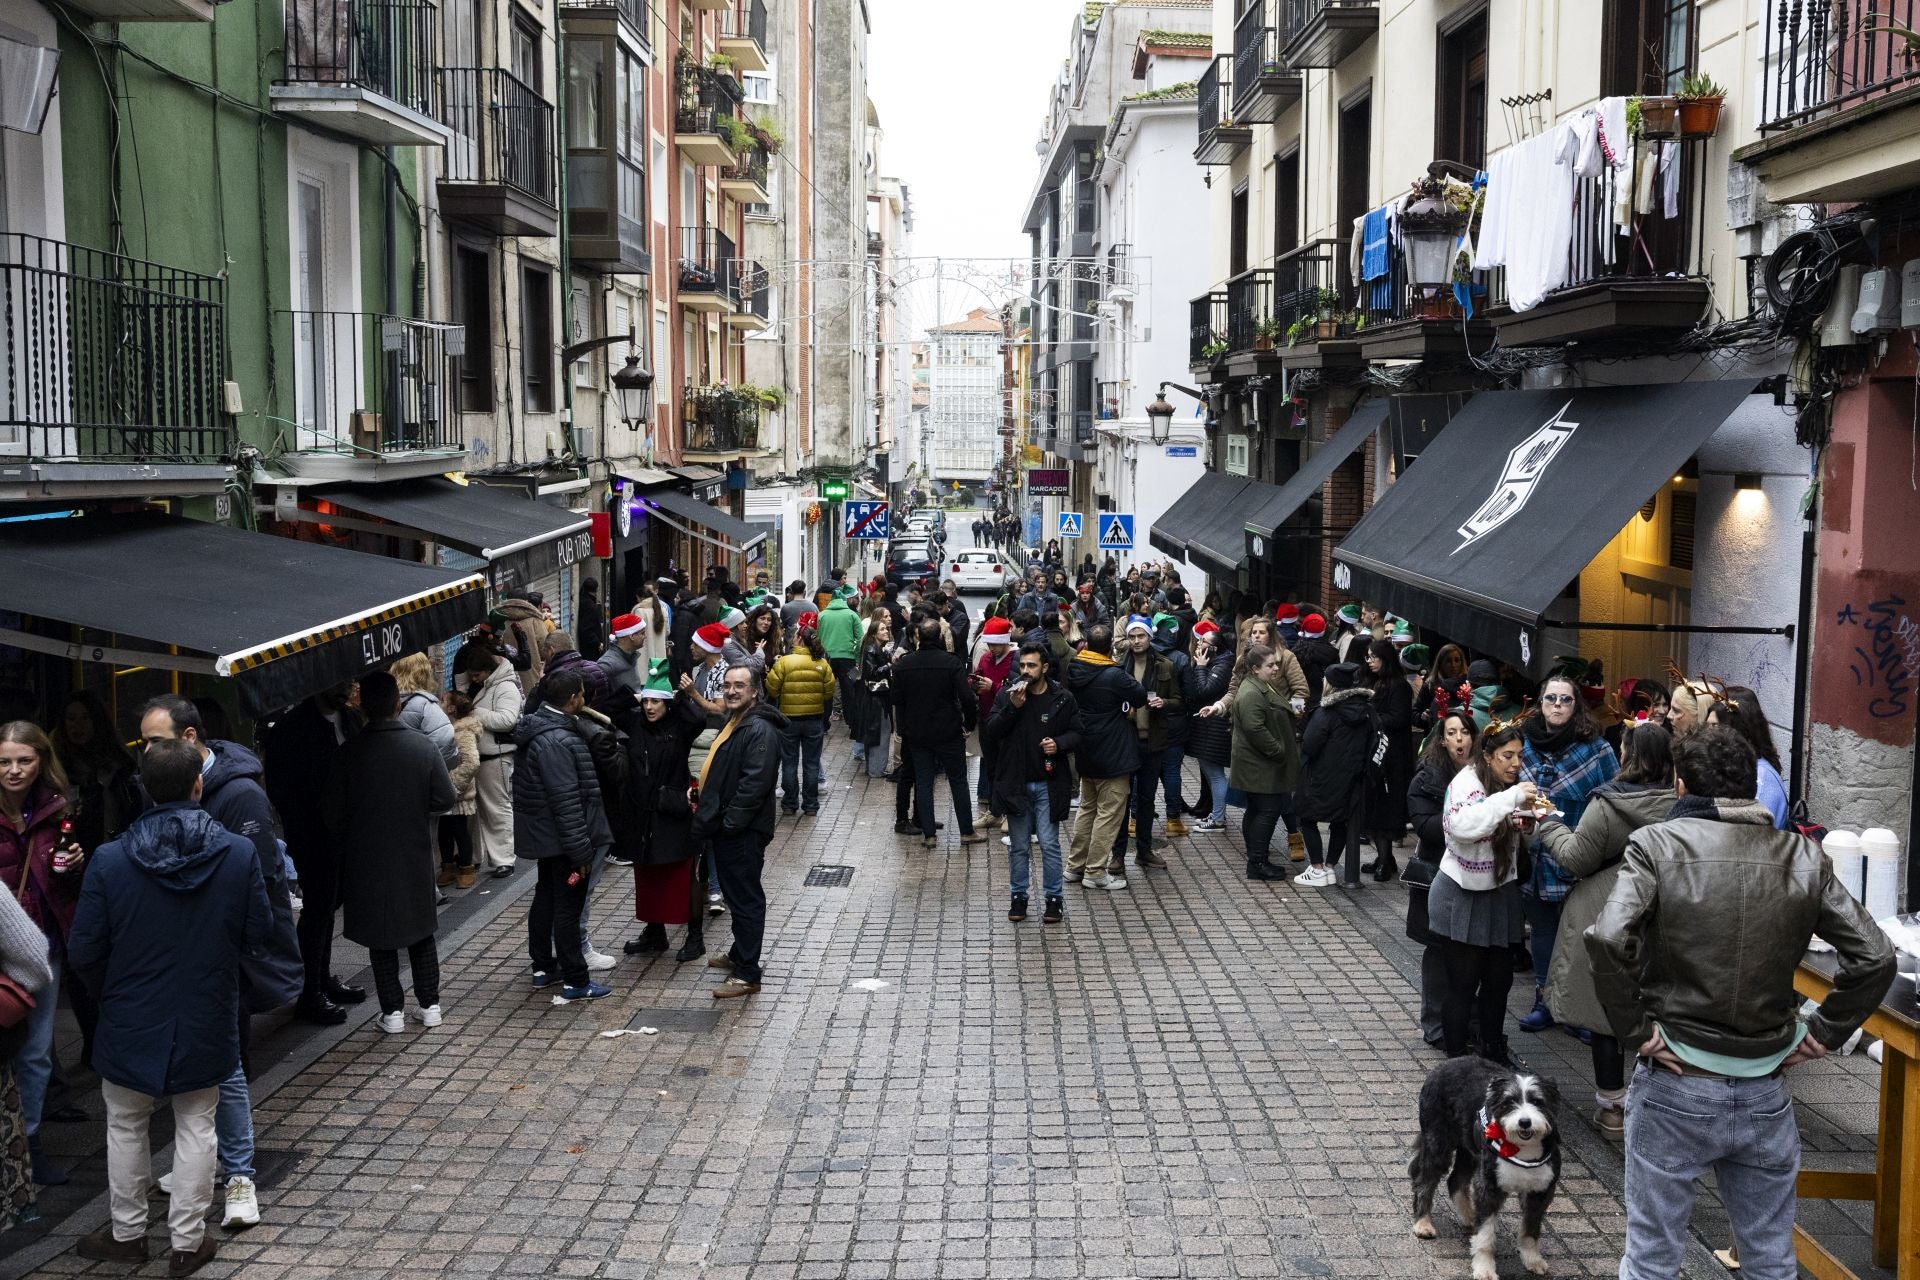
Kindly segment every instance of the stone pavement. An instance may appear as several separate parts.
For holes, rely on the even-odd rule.
[[[256,1107],[260,1146],[292,1153],[263,1196],[263,1224],[224,1242],[208,1276],[305,1276],[858,1277],[1465,1276],[1466,1234],[1443,1210],[1438,1242],[1411,1236],[1405,1168],[1418,1082],[1439,1056],[1420,1042],[1398,884],[1347,894],[1247,883],[1230,837],[1174,841],[1171,869],[1136,877],[1126,893],[1070,892],[1064,925],[1005,922],[1005,847],[962,849],[951,824],[935,851],[892,834],[892,787],[854,776],[836,736],[822,816],[784,822],[770,856],[766,987],[759,997],[717,1004],[707,997],[716,971],[663,958],[621,958],[611,1000],[561,1009],[525,982],[523,877],[444,959],[446,1026],[383,1037],[365,1023],[323,1042]],[[1617,1151],[1570,1115],[1565,1176],[1542,1246],[1554,1276],[1615,1274],[1622,1231]],[[1586,1111],[1585,1049],[1557,1032],[1522,1046],[1563,1082],[1572,1113]],[[596,943],[609,952],[632,931],[630,888],[615,874],[595,899]],[[33,1274],[126,1274],[64,1254]],[[805,886],[814,863],[853,867],[844,887]],[[101,1205],[60,1224],[63,1241],[105,1219]],[[1521,1275],[1509,1225],[1499,1252],[1502,1275]],[[1696,1247],[1691,1276],[1724,1275]],[[660,1033],[603,1038],[601,1032],[645,1025]]]

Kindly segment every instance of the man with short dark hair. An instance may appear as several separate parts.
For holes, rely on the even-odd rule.
[[[1148,691],[1112,659],[1113,633],[1106,624],[1096,624],[1086,635],[1086,646],[1067,663],[1064,682],[1079,708],[1081,737],[1074,764],[1080,776],[1081,803],[1069,851],[1066,879],[1092,888],[1118,890],[1128,887],[1124,875],[1109,873],[1108,861],[1115,839],[1122,830],[1131,780],[1140,763],[1139,739],[1129,717],[1135,709],[1147,706]]]
[[[954,813],[964,846],[985,843],[985,836],[975,831],[968,790],[965,738],[977,725],[979,699],[969,680],[964,659],[946,649],[940,621],[930,617],[918,622],[915,648],[893,662],[889,694],[904,747],[911,753],[923,846],[931,848],[937,844],[933,798],[935,774],[943,771],[948,779]]]
[[[731,999],[759,993],[762,979],[761,954],[767,901],[762,880],[766,848],[775,831],[774,796],[781,760],[781,741],[789,722],[761,696],[756,673],[746,666],[729,667],[723,678],[723,700],[727,717],[712,745],[696,782],[698,799],[692,828],[696,837],[710,840],[722,892],[733,913],[733,944],[727,955],[709,957],[708,966],[728,971],[729,977],[711,992],[714,999]]]
[[[807,599],[805,580],[795,579],[788,583],[785,589],[785,600],[781,607],[782,630],[784,635],[791,636],[796,632],[800,615],[815,611],[812,602]]]
[[[1161,781],[1168,744],[1168,719],[1182,708],[1178,676],[1170,660],[1152,648],[1153,627],[1149,619],[1134,614],[1125,625],[1126,648],[1119,661],[1119,668],[1146,690],[1145,704],[1133,705],[1126,728],[1136,736],[1138,762],[1132,777],[1131,815],[1136,848],[1135,861],[1141,867],[1165,868],[1165,859],[1153,851],[1154,797]],[[1118,876],[1125,873],[1126,830],[1124,826],[1115,834],[1109,872]]]
[[[1800,1145],[1792,1094],[1781,1073],[1840,1048],[1879,1005],[1895,975],[1889,939],[1840,881],[1816,841],[1792,831],[1774,831],[1770,812],[1755,800],[1757,761],[1751,744],[1730,728],[1706,728],[1674,742],[1677,802],[1667,819],[1632,834],[1613,891],[1584,939],[1599,996],[1621,1044],[1640,1046],[1626,1107],[1626,1243],[1620,1280],[1665,1280],[1681,1272],[1697,1180],[1711,1170],[1740,1248],[1741,1274],[1767,1280],[1789,1280],[1797,1273],[1793,1237]],[[1793,982],[1800,958],[1816,932],[1838,952],[1838,971],[1820,1007],[1802,1021]]]
[[[149,1121],[158,1099],[172,1100],[175,1152],[168,1221],[172,1240],[168,1274],[181,1277],[201,1269],[216,1253],[208,1222],[217,1157],[216,1114],[221,1084],[232,1076],[239,1061],[239,978],[241,956],[266,942],[273,922],[255,850],[248,841],[227,831],[196,803],[203,793],[202,754],[191,741],[161,740],[149,744],[139,765],[143,786],[155,805],[90,857],[68,943],[67,960],[99,996],[94,1061],[107,1111],[111,1221],[81,1240],[77,1251],[87,1260],[145,1262],[149,1191],[151,1180]]]
[[[1047,678],[1051,655],[1042,645],[1023,645],[1018,656],[1019,676],[1001,687],[983,730],[983,741],[994,745],[994,800],[1008,816],[1011,900],[1008,919],[1017,923],[1026,919],[1030,884],[1030,840],[1037,837],[1041,847],[1045,898],[1044,922],[1057,924],[1063,916],[1062,858],[1057,827],[1070,808],[1072,789],[1070,759],[1080,740],[1078,710],[1072,695]]]

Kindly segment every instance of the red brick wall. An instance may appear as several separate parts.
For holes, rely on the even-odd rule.
[[[1357,474],[1350,461],[1343,463],[1322,487],[1322,525],[1331,533],[1322,541],[1319,581],[1315,592],[1307,598],[1324,602],[1330,610],[1353,598],[1333,588],[1333,551],[1346,534],[1371,507],[1371,499],[1375,489],[1377,437],[1369,437],[1364,446]],[[1342,410],[1340,423],[1330,423],[1324,435],[1331,435],[1348,415]]]

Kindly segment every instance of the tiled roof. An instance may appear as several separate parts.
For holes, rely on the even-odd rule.
[[[1197,98],[1197,82],[1189,81],[1163,87],[1159,89],[1142,91],[1124,96],[1121,100],[1123,104],[1131,103],[1152,102]]]
[[[1210,33],[1199,31],[1179,31],[1160,29],[1148,29],[1141,32],[1139,38],[1142,43],[1176,47],[1211,48],[1212,40]]]

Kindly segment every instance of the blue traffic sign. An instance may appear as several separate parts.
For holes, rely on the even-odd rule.
[[[1078,512],[1059,512],[1058,536],[1076,538],[1082,536],[1082,514]]]
[[[1130,551],[1135,548],[1134,515],[1129,513],[1101,513],[1098,518],[1099,548],[1105,550],[1123,550]]]
[[[849,501],[844,503],[845,519],[845,538],[859,540],[885,540],[889,538],[890,514],[889,503],[882,501]]]

